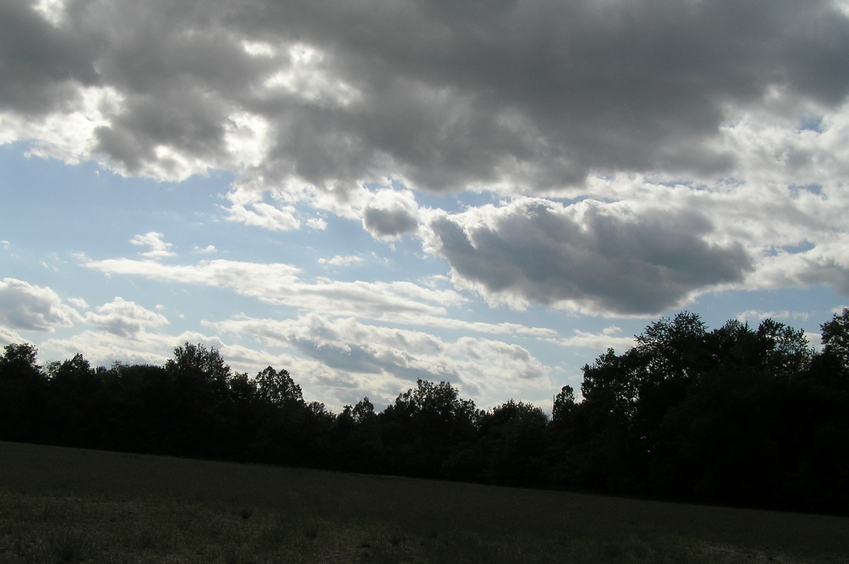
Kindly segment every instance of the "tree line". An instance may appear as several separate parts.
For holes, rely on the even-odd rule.
[[[557,488],[656,498],[793,510],[849,514],[849,308],[822,325],[822,351],[811,349],[803,332],[768,318],[755,328],[735,320],[711,331],[696,314],[686,312],[651,323],[624,354],[609,350],[583,369],[580,400],[568,385],[554,397],[551,416],[532,404],[511,400],[489,410],[478,409],[472,400],[463,399],[450,383],[419,380],[379,413],[367,397],[335,414],[318,402],[307,402],[289,372],[268,367],[252,377],[230,370],[216,349],[186,342],[164,366],[115,363],[110,367],[93,367],[79,354],[68,360],[38,365],[36,348],[29,344],[8,344],[0,361],[0,440],[144,453],[467,481],[516,486]]]

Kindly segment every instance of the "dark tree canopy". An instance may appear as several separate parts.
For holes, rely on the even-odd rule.
[[[822,337],[822,342],[824,346],[824,354],[832,356],[837,359],[844,370],[849,370],[849,308],[844,308],[841,314],[835,314],[832,320],[821,325]]]
[[[553,397],[550,419],[538,405],[512,400],[487,410],[480,410],[450,383],[419,380],[379,413],[367,397],[335,414],[318,401],[305,401],[302,390],[287,370],[267,367],[254,376],[233,372],[216,349],[185,342],[163,366],[115,364],[94,369],[82,355],[39,366],[35,347],[27,344],[7,345],[0,360],[0,440],[27,441],[72,446],[470,481],[517,486],[563,488],[681,500],[849,514],[849,309],[822,324],[822,352],[811,348],[804,332],[767,318],[755,328],[734,319],[711,331],[696,314],[686,312],[650,323],[628,351],[608,350],[583,368],[580,398],[566,385]]]

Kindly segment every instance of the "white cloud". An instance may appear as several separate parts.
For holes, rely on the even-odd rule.
[[[227,209],[228,215],[227,220],[239,222],[247,225],[260,227],[274,231],[285,231],[296,230],[300,228],[300,223],[295,216],[296,211],[294,207],[288,206],[281,208],[262,202],[249,204],[250,209],[238,204],[233,205]]]
[[[129,243],[139,246],[149,246],[151,250],[139,254],[143,256],[156,259],[173,256],[176,254],[169,250],[173,244],[163,241],[163,233],[150,232],[143,235],[136,235]]]
[[[87,330],[66,338],[56,338],[45,340],[39,346],[42,358],[67,359],[80,352],[93,366],[108,366],[117,361],[133,364],[147,364],[162,365],[173,356],[174,347],[183,345],[185,342],[202,344],[222,350],[223,342],[216,337],[207,336],[197,332],[187,331],[177,335],[172,335],[142,331],[135,334],[134,338],[129,339],[122,335],[107,331],[93,331]]]
[[[195,284],[230,289],[240,294],[257,298],[265,302],[294,307],[311,311],[330,311],[340,315],[360,315],[389,320],[409,314],[444,315],[447,307],[459,306],[465,299],[454,291],[433,289],[410,282],[367,282],[363,281],[345,282],[320,279],[314,283],[305,283],[298,279],[299,269],[289,265],[277,263],[269,264],[221,260],[203,261],[194,265],[168,265],[152,260],[114,259],[94,260],[83,257],[83,266],[112,275],[131,275],[186,284]]]
[[[635,346],[635,339],[631,337],[616,336],[621,330],[616,327],[611,327],[604,330],[600,333],[592,333],[579,330],[574,330],[574,335],[566,338],[554,338],[544,339],[547,341],[565,347],[582,347],[600,350],[604,350],[612,348],[621,354]]]
[[[4,346],[8,344],[17,344],[26,342],[26,339],[22,338],[19,334],[13,331],[2,326],[0,326],[0,345]]]
[[[10,278],[5,278],[0,281],[0,326],[5,327],[7,331],[14,330],[53,332],[56,327],[69,327],[82,318],[77,311],[64,303],[57,293],[50,288],[32,285],[24,281]]]
[[[353,255],[347,256],[337,255],[329,259],[321,258],[317,259],[319,264],[326,264],[332,266],[349,266],[355,264],[360,264],[364,262],[363,257]]]
[[[56,27],[60,26],[65,21],[67,16],[65,2],[64,0],[40,0],[32,5],[33,9],[40,14],[49,22]]]
[[[70,305],[79,310],[83,310],[88,309],[88,305],[86,301],[82,298],[69,298],[66,300]]]
[[[792,312],[788,310],[767,311],[753,310],[748,310],[737,315],[737,320],[744,322],[751,322],[758,324],[765,319],[803,321],[809,319],[810,314],[806,312]]]
[[[320,106],[347,106],[360,100],[362,95],[357,89],[339,78],[333,76],[332,68],[328,68],[324,63],[326,55],[314,47],[303,43],[297,43],[289,47],[288,54],[289,65],[266,78],[258,95],[265,98],[280,98],[279,89],[287,95],[292,95],[310,103]],[[251,54],[255,55],[258,49],[254,48]]]
[[[332,319],[311,312],[291,320],[256,319],[244,317],[206,324],[220,332],[254,336],[267,345],[290,347],[322,364],[329,372],[323,379],[326,384],[352,377],[357,389],[384,390],[379,401],[391,401],[397,393],[406,389],[418,378],[434,381],[451,381],[467,394],[486,404],[505,394],[518,394],[523,390],[550,387],[548,369],[521,346],[494,340],[464,337],[454,341],[448,341],[424,332],[365,324],[353,318]]]
[[[167,319],[162,315],[149,310],[133,302],[117,297],[113,301],[96,308],[97,313],[88,312],[85,316],[85,321],[106,331],[125,338],[134,338],[141,332],[150,327],[157,327],[169,324]]]
[[[326,220],[321,217],[312,217],[307,220],[307,225],[312,229],[321,231],[326,229],[328,225]]]
[[[266,264],[232,261],[220,259],[201,262],[195,265],[168,265],[152,260],[117,259],[95,260],[83,258],[84,266],[109,274],[133,275],[188,284],[196,284],[233,289],[241,294],[248,295],[271,301],[275,300],[288,286],[296,281],[299,269],[285,264]]]

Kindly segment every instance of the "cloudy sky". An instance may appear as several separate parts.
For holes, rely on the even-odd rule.
[[[266,365],[288,369],[310,398],[337,410],[367,395],[380,408],[420,378],[451,382],[483,408],[514,398],[546,405],[563,384],[579,385],[582,366],[611,346],[622,353],[649,322],[685,309],[699,314],[713,328],[734,317],[754,323],[768,316],[813,333],[849,300],[849,2],[842,0],[207,0],[3,0],[0,4],[0,342],[34,342],[44,363],[81,353],[94,364],[164,362],[183,341],[215,346],[234,369],[254,374]]]

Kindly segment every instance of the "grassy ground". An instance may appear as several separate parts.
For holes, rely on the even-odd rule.
[[[673,504],[564,493],[200,461],[17,444],[0,442],[0,563],[35,562],[216,562],[231,563],[310,562],[349,563],[482,562],[670,563],[683,562],[849,562],[849,519],[843,518]]]

